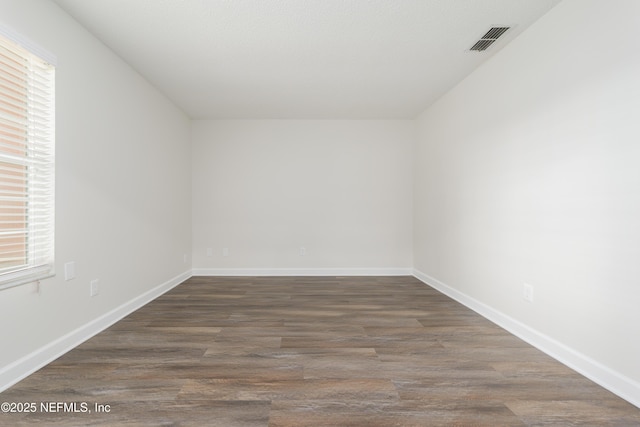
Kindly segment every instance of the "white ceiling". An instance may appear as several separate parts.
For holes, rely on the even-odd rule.
[[[561,0],[53,0],[165,94],[192,118],[413,118]],[[514,26],[488,50],[482,53],[467,51],[492,26]]]

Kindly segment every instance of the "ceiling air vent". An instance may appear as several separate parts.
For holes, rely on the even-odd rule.
[[[507,31],[511,27],[493,27],[488,31],[471,47],[470,51],[483,51],[490,47],[495,41]]]

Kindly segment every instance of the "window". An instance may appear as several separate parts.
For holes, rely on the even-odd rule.
[[[16,43],[16,37],[5,37],[7,31],[0,28],[0,102],[0,289],[35,281],[53,274],[54,228],[54,65],[32,52],[27,43]]]

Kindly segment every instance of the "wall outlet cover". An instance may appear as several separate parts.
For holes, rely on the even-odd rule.
[[[523,283],[523,298],[527,301],[531,303],[535,302],[534,301],[534,293],[533,286],[527,283]]]
[[[97,279],[95,279],[90,282],[90,296],[93,297],[99,294],[99,280]]]
[[[64,264],[64,280],[67,281],[74,279],[76,277],[75,266],[75,262],[71,261],[73,262],[68,262]]]

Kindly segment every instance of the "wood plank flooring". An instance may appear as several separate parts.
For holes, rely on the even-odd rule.
[[[210,278],[194,277],[1,394],[0,402],[50,402],[85,403],[91,412],[70,412],[0,413],[0,425],[13,426],[315,426],[546,426],[640,426],[640,410],[557,362],[473,312],[411,277],[360,277]],[[109,405],[109,412],[95,412],[95,404]]]

